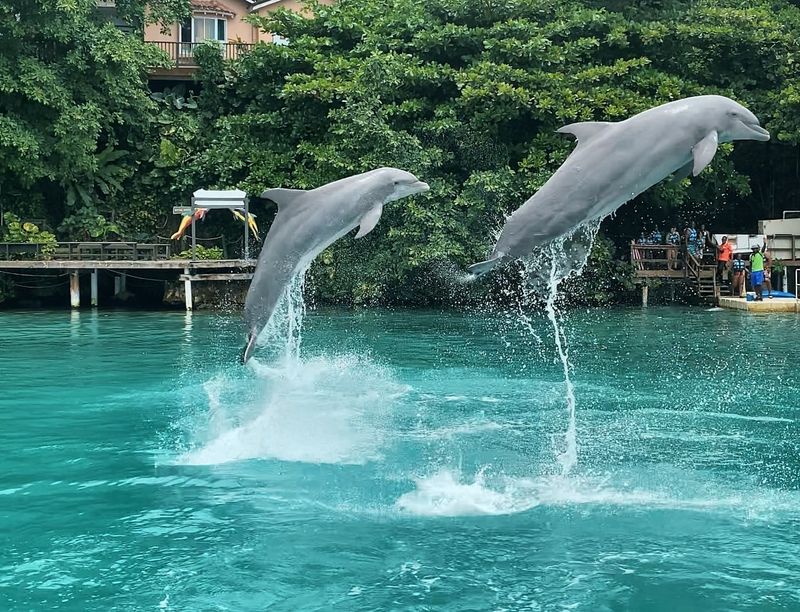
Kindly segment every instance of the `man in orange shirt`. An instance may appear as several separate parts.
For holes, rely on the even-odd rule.
[[[728,241],[727,236],[723,236],[721,243],[717,247],[718,255],[717,259],[718,263],[717,266],[717,274],[720,280],[724,280],[724,275],[727,270],[733,255],[733,247]]]

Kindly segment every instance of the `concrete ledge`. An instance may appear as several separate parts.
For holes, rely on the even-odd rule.
[[[800,300],[788,298],[765,298],[762,302],[748,301],[744,298],[726,297],[719,297],[719,306],[723,308],[734,309],[749,312],[760,313],[783,312],[800,313]]]

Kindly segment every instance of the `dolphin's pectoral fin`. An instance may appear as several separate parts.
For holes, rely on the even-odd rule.
[[[673,173],[672,177],[669,182],[672,183],[680,183],[684,179],[689,177],[692,173],[694,164],[694,159],[683,166]]]
[[[380,220],[382,212],[382,204],[378,204],[367,212],[361,219],[359,230],[355,237],[356,239],[363,237],[374,229]]]
[[[502,262],[503,257],[499,256],[495,256],[485,261],[479,262],[471,265],[467,268],[468,272],[476,277],[480,277],[490,271]]]
[[[693,161],[693,175],[698,176],[703,169],[711,162],[717,150],[718,144],[718,134],[716,130],[712,130],[700,141],[692,147]]]
[[[567,125],[562,127],[557,130],[558,133],[573,134],[579,143],[585,143],[589,141],[594,137],[600,134],[615,123],[609,122],[580,122]]]
[[[307,193],[307,191],[295,189],[274,188],[263,191],[261,195],[261,199],[268,199],[276,203],[280,209],[290,205],[296,200]]]

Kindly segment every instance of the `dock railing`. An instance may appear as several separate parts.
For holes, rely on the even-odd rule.
[[[61,242],[57,243],[52,253],[47,255],[47,259],[56,260],[81,261],[155,261],[169,259],[171,254],[170,245],[161,243],[154,244],[131,242]],[[26,259],[45,259],[44,245],[36,243],[18,243],[8,242],[0,244],[0,258],[4,261]]]
[[[637,276],[657,277],[662,276],[676,277],[685,275],[684,267],[684,250],[676,245],[655,245],[631,244],[631,261],[636,271]]]

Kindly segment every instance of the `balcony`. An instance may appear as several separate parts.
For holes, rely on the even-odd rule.
[[[208,44],[207,42],[193,43],[166,41],[145,41],[149,44],[155,45],[166,54],[172,64],[169,68],[160,67],[151,69],[150,76],[155,79],[190,79],[199,68],[194,58],[194,51],[198,46]],[[256,45],[249,43],[225,43],[219,42],[219,46],[221,54],[224,60],[236,60],[251,50]]]

